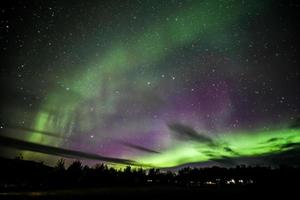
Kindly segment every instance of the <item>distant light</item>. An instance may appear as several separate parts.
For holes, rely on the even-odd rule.
[[[94,138],[94,135],[89,136],[92,138]]]
[[[235,180],[233,179],[226,181],[227,184],[235,184]]]
[[[210,185],[216,185],[216,183],[211,181],[207,181],[206,183],[205,181],[205,184]]]
[[[68,91],[71,89],[68,87],[65,89]]]

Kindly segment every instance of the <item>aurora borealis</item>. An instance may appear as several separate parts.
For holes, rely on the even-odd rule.
[[[2,156],[15,156],[21,154],[26,159],[41,160],[54,165],[60,156],[70,157],[69,153],[74,153],[88,159],[97,154],[102,159],[122,164],[122,159],[132,161],[140,166],[169,167],[210,162],[222,164],[235,163],[241,158],[246,163],[256,164],[251,157],[259,164],[280,165],[282,159],[267,160],[265,156],[280,158],[281,153],[290,154],[290,160],[295,160],[299,154],[300,141],[299,110],[300,106],[299,71],[298,25],[296,21],[300,5],[292,1],[223,1],[219,0],[175,1],[69,1],[34,1],[30,2],[10,1],[2,8],[1,15],[2,62],[1,75],[1,138],[12,138],[20,142],[21,146],[11,145],[4,145],[0,148]],[[23,148],[28,145],[32,148]]]

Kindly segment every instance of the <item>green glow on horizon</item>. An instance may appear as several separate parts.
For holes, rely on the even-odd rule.
[[[296,143],[300,143],[300,129],[283,129],[281,130],[262,131],[252,132],[228,133],[224,134],[216,139],[217,145],[215,146],[210,146],[206,144],[193,142],[184,143],[180,145],[177,145],[173,148],[154,156],[146,156],[137,158],[137,161],[143,165],[150,165],[156,167],[171,167],[178,166],[183,164],[201,162],[225,158],[234,158],[246,156],[259,156],[267,154],[277,153],[292,149],[292,147],[288,148],[283,148],[284,145]],[[224,147],[229,147],[234,153],[225,150]],[[269,140],[274,139],[274,142]]]

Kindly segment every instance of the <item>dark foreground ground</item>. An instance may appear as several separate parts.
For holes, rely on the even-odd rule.
[[[103,188],[77,189],[54,190],[44,191],[29,191],[0,193],[0,199],[7,200],[16,199],[87,199],[228,199],[258,199],[265,198],[267,199],[275,197],[283,197],[287,199],[295,198],[297,194],[297,188],[268,188],[260,187],[262,188],[252,187],[222,187],[188,188],[184,187],[168,186],[147,186],[142,187],[115,187],[111,188],[107,187]]]
[[[206,168],[192,168],[188,167],[180,169],[175,173],[170,171],[161,171],[158,169],[133,169],[129,166],[122,170],[118,170],[109,167],[103,164],[93,167],[83,166],[80,161],[74,161],[67,169],[61,161],[54,167],[50,167],[40,163],[18,159],[12,159],[0,158],[0,200],[23,199],[73,199],[83,199],[87,200],[100,199],[178,199],[186,200],[203,199],[271,199],[280,197],[283,199],[299,199],[300,189],[300,168],[283,166],[279,168],[242,166],[237,166],[233,168],[210,167]]]

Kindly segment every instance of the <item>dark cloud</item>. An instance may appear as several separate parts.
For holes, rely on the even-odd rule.
[[[184,139],[196,141],[203,143],[205,143],[214,146],[216,145],[214,141],[210,137],[203,135],[199,134],[197,131],[190,127],[189,126],[178,123],[170,123],[172,124],[168,124],[169,129],[173,131],[179,139]]]
[[[141,151],[149,153],[154,153],[159,154],[160,152],[144,147],[139,145],[133,144],[127,142],[121,141],[119,141],[117,142],[125,146]]]
[[[297,143],[291,143],[283,144],[281,147],[283,150],[290,149],[300,148],[300,143],[299,142]]]
[[[7,137],[3,136],[0,136],[0,145],[12,148],[20,149],[21,150],[25,150],[53,155],[80,159],[87,159],[103,161],[115,163],[127,164],[131,165],[135,165],[137,164],[135,161],[124,159],[109,157],[107,157],[95,154],[83,152],[81,151],[70,150],[62,148],[54,147],[46,145],[38,144],[17,139]]]
[[[281,139],[282,138],[278,138],[274,137],[274,138],[269,139],[265,142],[267,143],[270,143],[275,142]]]
[[[226,156],[222,156],[219,158],[215,159],[211,159],[211,161],[213,161],[219,164],[220,164],[225,167],[231,166],[235,166],[237,164],[235,160],[235,158],[233,158]]]
[[[238,153],[233,150],[229,147],[224,147],[223,149],[227,152],[231,153],[233,155],[237,155],[235,156],[240,155]]]
[[[51,132],[39,130],[34,129],[25,127],[17,126],[7,126],[9,127],[5,127],[5,129],[10,130],[16,132],[32,132],[40,134],[49,136],[59,138],[66,139],[66,137],[63,137],[62,134]]]
[[[233,157],[225,156],[226,155],[221,155],[218,153],[214,153],[216,152],[207,150],[205,151],[200,151],[209,157],[211,157],[210,161],[213,161],[217,163],[222,165],[223,166],[232,166],[236,164],[234,160],[238,156],[240,155],[231,149],[232,148],[226,147],[222,148],[227,152],[231,153]]]

